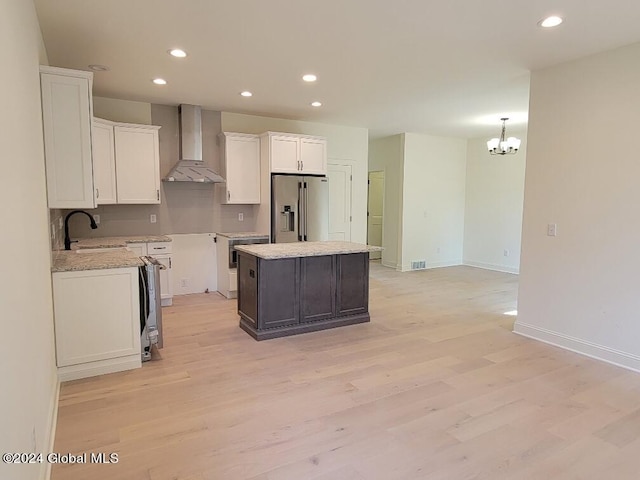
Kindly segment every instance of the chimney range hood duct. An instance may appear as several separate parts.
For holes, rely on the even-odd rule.
[[[180,159],[163,180],[173,182],[224,183],[225,181],[221,176],[205,165],[202,159],[202,136],[201,107],[192,105],[183,104],[179,106],[180,118]]]

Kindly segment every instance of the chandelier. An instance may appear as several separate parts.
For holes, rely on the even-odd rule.
[[[487,142],[487,147],[491,155],[498,155],[515,154],[518,150],[522,141],[515,137],[511,137],[505,138],[506,122],[509,118],[505,117],[501,118],[502,124],[502,128],[500,138],[493,138]]]

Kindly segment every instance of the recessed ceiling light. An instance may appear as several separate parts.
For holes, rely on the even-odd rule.
[[[167,52],[174,57],[183,58],[187,56],[187,54],[184,50],[180,49],[172,49]]]
[[[240,93],[241,96],[246,97],[250,97],[252,96],[252,92],[248,91],[244,91]]]
[[[311,106],[315,107],[319,107],[322,106],[322,103],[318,101],[315,101],[311,103]]]
[[[313,74],[306,74],[301,78],[306,82],[314,82],[317,80],[317,76]]]
[[[560,25],[563,21],[562,17],[556,16],[550,16],[545,18],[538,23],[538,25],[545,28],[549,28],[554,27]]]
[[[157,85],[166,85],[167,83],[167,81],[161,78],[155,78],[154,80],[153,78],[153,83]]]
[[[93,71],[109,71],[110,69],[111,68],[105,65],[95,64],[90,64],[92,65],[88,65],[88,68]]]

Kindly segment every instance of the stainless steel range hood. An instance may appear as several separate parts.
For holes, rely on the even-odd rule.
[[[202,157],[202,134],[201,107],[192,105],[183,104],[179,106],[180,118],[180,159],[163,180],[173,182],[222,183],[226,181],[209,167],[205,166]]]

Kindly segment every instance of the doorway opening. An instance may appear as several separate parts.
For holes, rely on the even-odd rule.
[[[367,219],[367,245],[382,246],[383,234],[383,215],[384,193],[384,171],[372,171],[368,173],[368,196]],[[381,252],[370,252],[370,259],[381,259]]]

